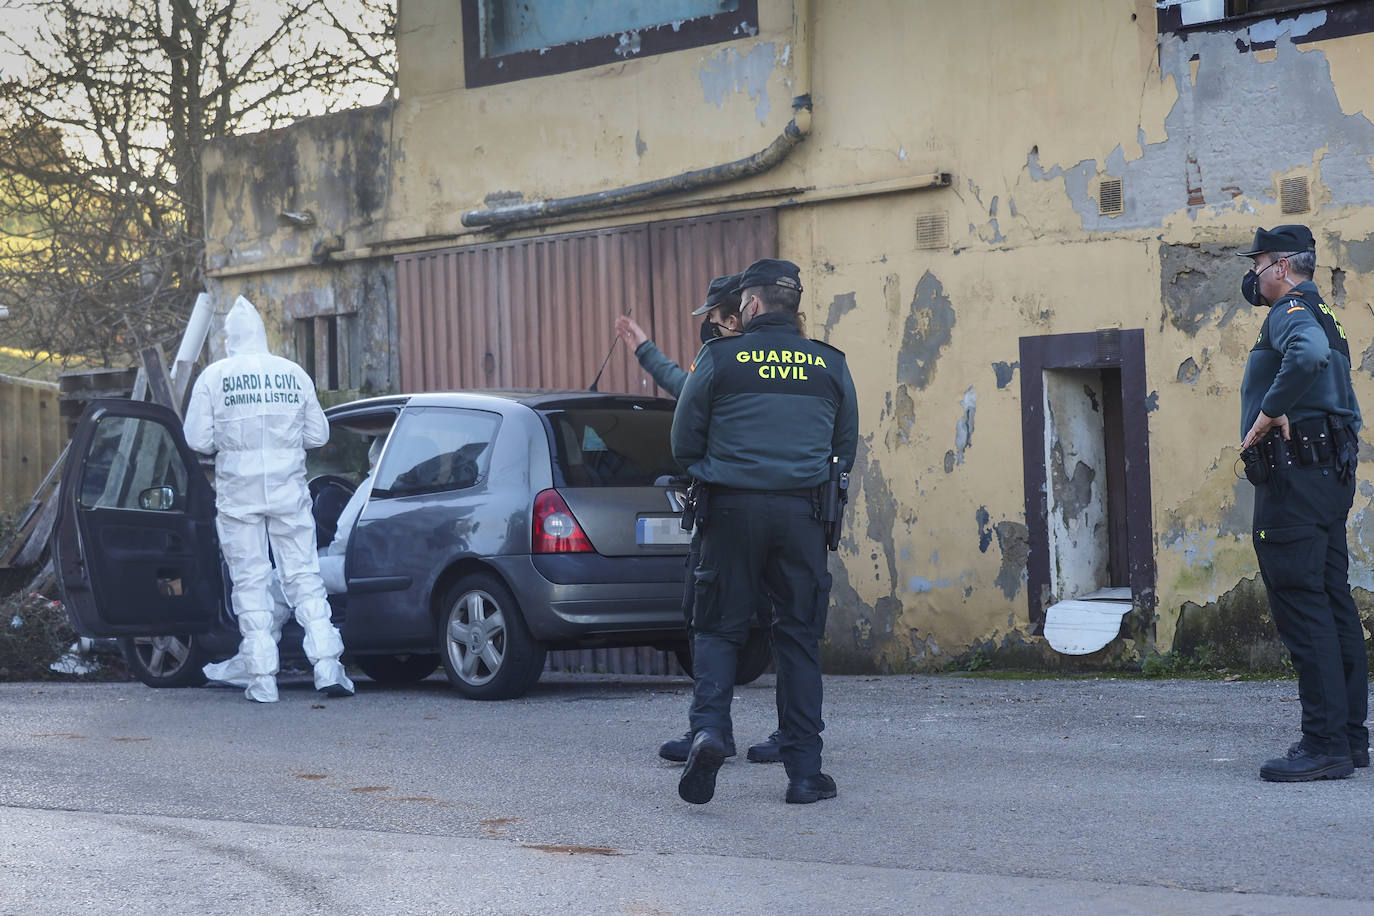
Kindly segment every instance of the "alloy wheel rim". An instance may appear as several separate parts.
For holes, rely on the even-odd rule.
[[[461,680],[473,686],[480,686],[492,680],[500,670],[506,650],[506,621],[501,607],[489,593],[480,590],[463,593],[455,603],[448,615],[447,638],[447,650],[453,669]]]
[[[134,643],[141,663],[150,675],[157,677],[165,677],[177,672],[186,664],[190,654],[190,637],[174,636],[136,637]]]

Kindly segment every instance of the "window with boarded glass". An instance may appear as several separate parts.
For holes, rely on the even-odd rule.
[[[479,86],[556,73],[745,37],[757,33],[757,0],[659,0],[650,4],[639,0],[584,0],[575,4],[560,0],[463,0],[464,61],[467,86]]]

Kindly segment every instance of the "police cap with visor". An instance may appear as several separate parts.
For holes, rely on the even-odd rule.
[[[719,306],[737,304],[739,293],[739,273],[715,278],[710,282],[704,303],[691,312],[692,316],[700,316]]]
[[[1315,252],[1315,242],[1313,234],[1307,226],[1296,224],[1277,225],[1272,231],[1260,228],[1256,231],[1253,243],[1250,249],[1237,252],[1237,256],[1252,257],[1262,253],[1276,253],[1281,254],[1310,251]]]
[[[796,264],[788,260],[765,258],[757,260],[751,264],[739,275],[737,287],[739,291],[756,287],[777,286],[798,292],[803,290],[799,277],[799,269]]]

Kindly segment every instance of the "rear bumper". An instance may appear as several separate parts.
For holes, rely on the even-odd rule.
[[[681,611],[685,561],[682,556],[612,558],[593,554],[525,555],[487,558],[513,591],[534,638],[547,642],[619,641],[641,634],[651,640],[686,635]]]

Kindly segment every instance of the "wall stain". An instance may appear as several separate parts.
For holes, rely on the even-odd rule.
[[[1011,363],[1003,362],[995,362],[991,364],[995,374],[996,381],[996,385],[999,390],[1004,389],[1012,380],[1014,376],[1015,370],[1019,369],[1019,360]]]
[[[1164,309],[1161,319],[1161,331],[1166,321],[1191,337],[1214,319],[1216,327],[1224,327],[1239,313],[1248,316],[1252,309],[1239,295],[1240,283],[1249,266],[1249,260],[1234,257],[1235,247],[1220,245],[1177,244],[1160,246],[1162,298]]]
[[[943,348],[949,345],[956,319],[955,312],[939,281],[928,270],[918,283],[909,309],[897,362],[897,381],[923,390],[934,377],[936,363]]]
[[[1065,527],[1071,527],[1073,522],[1092,501],[1092,487],[1096,472],[1092,467],[1081,461],[1077,461],[1071,475],[1066,470],[1062,443],[1056,441],[1051,450],[1052,491],[1055,495]]]
[[[993,532],[988,526],[990,519],[989,513],[985,506],[980,506],[975,513],[975,518],[978,525],[979,535],[979,549],[981,553],[986,553],[993,537]]]
[[[1025,524],[1004,519],[995,526],[997,542],[1002,555],[1002,563],[995,582],[1009,601],[1014,599],[1022,586],[1027,580],[1027,570],[1029,551],[1029,529]]]
[[[893,417],[897,440],[903,445],[911,445],[911,432],[915,425],[914,408],[914,401],[911,397],[905,385],[899,385],[896,391],[895,402],[892,407]]]
[[[705,62],[698,72],[705,99],[720,108],[724,107],[726,95],[732,92],[745,92],[749,99],[756,102],[755,115],[760,124],[766,124],[771,107],[767,89],[775,61],[775,45],[771,42],[758,44],[746,54],[742,55],[734,48],[727,48]]]
[[[1160,81],[1177,86],[1178,96],[1164,121],[1163,141],[1141,145],[1141,154],[1130,161],[1120,144],[1101,163],[1092,158],[1067,167],[1042,168],[1036,149],[1027,158],[1027,172],[1035,181],[1061,180],[1085,231],[1115,231],[1163,226],[1168,217],[1187,207],[1187,198],[1179,194],[1178,165],[1194,155],[1199,168],[1187,175],[1196,181],[1195,196],[1213,202],[1208,209],[1215,212],[1235,211],[1236,194],[1243,194],[1257,207],[1275,203],[1276,175],[1320,162],[1321,179],[1331,199],[1346,207],[1374,205],[1374,184],[1370,183],[1369,150],[1374,148],[1374,125],[1363,111],[1347,115],[1342,111],[1325,54],[1318,48],[1299,49],[1292,41],[1276,41],[1273,59],[1238,51],[1234,34],[1195,32],[1159,36]],[[1284,103],[1303,113],[1303,122],[1312,129],[1274,132],[1261,118],[1234,117],[1232,113],[1250,110],[1255,100],[1272,96],[1275,86],[1283,86]],[[1101,214],[1092,191],[1100,173],[1124,180],[1123,212],[1117,216]],[[1276,24],[1276,35],[1301,36],[1308,29],[1297,19]],[[1195,82],[1191,72],[1195,61],[1198,69]]]
[[[977,398],[974,387],[970,386],[966,391],[961,401],[962,414],[956,425],[955,444],[957,455],[957,464],[962,466],[966,449],[970,446],[974,429]]]
[[[851,292],[834,296],[828,308],[822,334],[822,339],[828,342],[830,340],[832,331],[842,317],[856,308],[855,293]]]

